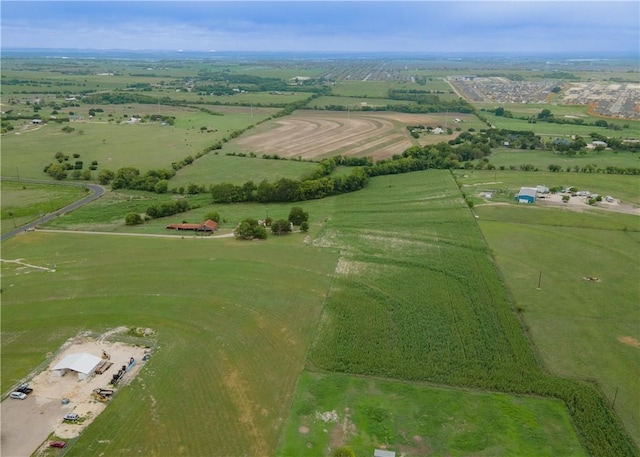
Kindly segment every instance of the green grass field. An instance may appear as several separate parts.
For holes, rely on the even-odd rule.
[[[222,115],[211,115],[191,108],[159,107],[152,105],[117,105],[115,118],[121,119],[125,114],[130,116],[158,112],[163,114],[176,116],[176,126],[163,126],[158,123],[118,124],[99,119],[95,121],[75,122],[66,125],[76,129],[70,133],[62,131],[63,125],[52,123],[39,127],[29,127],[26,131],[19,128],[3,136],[2,173],[6,176],[15,176],[17,172],[22,177],[42,179],[48,176],[42,171],[46,165],[55,161],[54,156],[58,151],[70,156],[74,153],[81,154],[79,159],[70,158],[71,164],[76,160],[83,160],[85,168],[94,160],[98,161],[98,172],[103,169],[117,170],[122,167],[134,167],[144,171],[159,168],[171,168],[171,163],[181,160],[189,155],[193,157],[205,148],[226,137],[235,130],[245,128],[269,116],[267,112],[252,113],[248,109],[241,112],[229,112]],[[202,131],[204,126],[212,132]],[[101,117],[108,118],[109,113]]]
[[[87,192],[81,187],[37,184],[22,182],[2,181],[1,185],[2,201],[1,221],[2,233],[5,233],[38,218],[42,214],[47,214],[67,205],[85,196]]]
[[[640,186],[637,176],[513,171],[435,170],[373,178],[365,190],[320,200],[282,204],[213,205],[209,194],[187,195],[193,210],[128,228],[123,216],[178,195],[114,190],[86,207],[52,220],[41,228],[114,232],[110,235],[34,231],[2,242],[1,380],[4,394],[79,331],[102,332],[119,326],[152,327],[157,333],[157,351],[141,372],[66,452],[70,457],[111,455],[324,456],[341,444],[352,446],[360,457],[384,445],[410,456],[637,456],[640,443],[639,340],[640,217],[587,208],[581,212],[511,204],[509,194],[522,186],[572,186],[620,199],[623,204],[640,205]],[[223,115],[211,115],[193,107],[136,104],[64,107],[60,113],[84,115],[84,121],[38,127],[27,121],[11,121],[16,129],[2,136],[2,175],[41,178],[56,152],[78,153],[86,168],[95,159],[99,170],[132,166],[142,170],[164,168],[278,112],[264,106],[302,100],[311,93],[256,93],[219,97],[184,92],[184,79],[213,67],[202,62],[167,62],[147,70],[149,63],[111,62],[122,76],[95,75],[110,61],[61,62],[58,70],[48,62],[11,61],[6,76],[39,80],[31,85],[3,85],[2,101],[15,96],[23,101],[13,109],[32,111],[25,101],[39,94],[121,89],[132,83],[170,81],[172,85],[146,94],[185,100]],[[232,140],[180,170],[169,186],[301,178],[315,163],[226,156],[240,150]],[[301,206],[311,214],[309,238],[302,232],[253,243],[188,235],[156,238],[135,235],[168,234],[167,223],[201,222],[210,210],[221,213],[220,234],[229,234],[242,218],[286,218],[291,206]],[[76,199],[81,189],[2,182],[2,232]],[[635,154],[594,153],[565,160],[548,152],[500,150],[488,157],[493,165],[547,164],[638,166]],[[507,119],[482,112],[495,126],[553,136],[601,134],[640,138],[638,121],[619,131]],[[385,103],[388,90],[416,85],[372,81],[340,82],[332,87],[333,97],[320,97],[313,103]],[[314,75],[323,68],[298,69],[229,64],[214,68],[263,76]],[[131,116],[159,113],[177,117],[175,126],[117,123]],[[556,116],[579,116],[594,122],[584,107],[551,106]],[[535,114],[549,105],[513,105],[514,114]],[[481,190],[502,190],[494,206],[477,196]],[[338,422],[323,422],[314,413],[336,410]],[[483,121],[466,119],[458,128],[487,128]],[[439,79],[418,89],[448,90]],[[89,121],[88,109],[99,107],[105,111]],[[619,417],[637,447],[621,432]],[[5,261],[19,260],[54,272]],[[477,205],[470,211],[461,192]],[[242,136],[270,127],[264,123]],[[75,129],[71,134],[60,131],[67,124]],[[61,69],[87,74],[62,74]]]
[[[207,186],[227,182],[235,184],[242,184],[252,179],[257,186],[264,179],[273,182],[283,177],[291,179],[301,179],[304,175],[317,167],[316,163],[312,162],[292,160],[279,160],[263,159],[259,156],[254,158],[249,157],[229,156],[225,155],[226,151],[236,152],[236,149],[232,143],[226,143],[219,154],[211,153],[199,159],[196,167],[183,167],[170,182],[172,187],[184,186],[192,183],[203,184]]]
[[[490,162],[497,167],[504,166],[507,168],[512,165],[518,167],[525,164],[531,164],[543,171],[547,171],[549,165],[557,165],[561,166],[564,172],[568,166],[572,169],[576,166],[582,167],[592,164],[599,168],[605,168],[609,166],[624,168],[631,167],[640,168],[640,154],[624,151],[615,153],[611,151],[598,151],[592,150],[584,154],[579,154],[575,156],[570,156],[558,154],[552,151],[528,150],[524,150],[501,148],[494,148],[488,158]]]
[[[615,401],[615,408],[636,442],[640,445],[640,396],[637,386],[640,364],[638,356],[640,319],[637,308],[640,296],[637,280],[640,275],[640,220],[638,216],[597,212],[586,214],[563,210],[501,206],[477,206],[474,211],[479,215],[480,226],[492,250],[518,305],[524,309],[524,319],[547,367],[554,373],[567,377],[596,380],[610,401]],[[585,281],[583,277],[598,277],[600,282]]]
[[[369,98],[353,96],[352,97],[342,96],[322,96],[309,102],[309,108],[318,108],[323,109],[331,105],[345,106],[352,110],[360,110],[364,106],[368,105],[374,107],[378,106],[397,105],[415,105],[416,103],[412,101],[407,101],[393,100],[386,98]]]
[[[56,351],[61,343],[81,330],[102,331],[122,325],[151,327],[157,332],[158,350],[136,380],[119,395],[70,449],[67,455],[118,455],[125,451],[146,455],[213,455],[228,456],[251,455],[273,455],[285,419],[336,261],[335,250],[306,246],[300,234],[259,243],[219,240],[163,239],[73,234],[48,234],[35,232],[3,242],[3,259],[19,259],[37,266],[55,268],[55,274],[3,262],[2,383],[7,389],[45,360],[49,352]]]
[[[215,455],[273,455],[287,418],[299,411],[289,409],[309,344],[315,335],[322,302],[331,290],[309,365],[409,379],[430,378],[447,384],[492,383],[502,376],[530,376],[536,364],[487,257],[488,252],[449,172],[435,171],[375,178],[365,191],[302,204],[311,215],[313,246],[304,245],[302,233],[251,244],[233,240],[163,239],[100,235],[31,233],[3,242],[3,259],[19,259],[38,266],[55,267],[56,273],[30,272],[19,265],[4,263],[2,338],[2,385],[12,386],[79,330],[103,331],[121,325],[150,327],[158,332],[158,351],[138,379],[118,397],[70,449],[69,455],[117,454],[123,448],[146,454],[165,455],[166,449],[180,449],[184,455],[201,455],[215,449]],[[423,433],[433,430],[434,445],[445,449],[514,455],[549,436],[550,430],[527,431],[516,426],[525,410],[503,417],[511,433],[484,439],[476,432],[485,421],[481,415],[468,417],[469,429],[453,431],[449,436],[437,435],[432,423]],[[213,208],[231,220],[239,217],[286,216],[289,205],[222,205]],[[556,407],[542,407],[533,424],[548,423],[564,437],[573,435]],[[51,224],[69,223],[71,217],[98,227],[114,210],[87,209],[100,201]],[[488,409],[519,401],[515,397],[487,400]],[[581,456],[565,438],[553,443]],[[137,203],[135,198],[112,201],[114,208]],[[468,416],[444,407],[441,414]],[[364,436],[359,447],[375,443]],[[203,203],[193,216],[209,210]]]
[[[611,195],[622,202],[636,206],[640,205],[640,184],[636,176],[582,173],[550,172],[527,172],[504,170],[460,170],[454,172],[459,183],[463,186],[463,190],[468,194],[482,191],[491,190],[517,191],[522,187],[528,187],[542,185],[550,188],[556,186],[573,187],[606,196]]]
[[[520,131],[532,131],[544,137],[567,137],[573,135],[578,135],[588,139],[590,133],[595,132],[605,136],[625,138],[640,138],[640,122],[630,120],[606,119],[607,122],[619,125],[622,129],[616,130],[590,125],[581,125],[541,122],[531,123],[523,119],[501,117],[487,112],[480,112],[490,123],[498,128]],[[583,119],[585,123],[593,123],[602,118],[586,114],[586,107],[582,106],[542,105],[525,105],[521,108],[505,104],[504,109],[513,110],[514,116],[518,117],[523,116],[535,116],[544,109],[549,109],[559,118],[566,116],[577,117]],[[622,128],[625,124],[629,128]],[[496,109],[494,105],[491,109]]]
[[[348,446],[359,456],[372,455],[373,449],[384,447],[406,457],[439,456],[561,456],[586,456],[572,428],[572,424],[563,404],[556,400],[442,388],[417,384],[335,374],[323,374],[304,371],[301,377],[290,417],[276,456],[296,457],[303,454],[310,457],[325,457],[338,447]]]

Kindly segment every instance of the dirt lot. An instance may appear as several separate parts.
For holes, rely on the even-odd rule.
[[[561,206],[576,211],[581,211],[592,208],[598,208],[630,214],[640,215],[640,208],[637,208],[632,205],[622,203],[617,199],[612,202],[601,201],[592,206],[588,204],[588,197],[571,197],[567,203],[562,201],[562,194],[549,194],[543,199],[537,199],[535,201],[545,205],[554,206]]]
[[[234,143],[246,152],[253,152],[258,155],[273,154],[288,158],[295,157],[310,159],[339,155],[348,156],[371,157],[376,160],[390,157],[395,154],[400,154],[414,143],[405,127],[411,125],[437,126],[443,122],[441,116],[437,115],[384,112],[332,112],[301,110],[292,115],[263,124],[255,133],[239,139]],[[440,141],[447,141],[450,137],[446,135],[432,135]]]
[[[136,361],[135,365],[125,374],[116,391],[135,377],[144,363],[141,359],[149,349],[105,341],[106,334],[96,340],[83,334],[67,342],[50,362],[48,368],[27,381],[33,391],[26,400],[7,399],[1,403],[1,433],[0,450],[2,456],[13,457],[30,456],[40,445],[47,446],[45,442],[52,431],[58,438],[67,439],[77,437],[109,404],[96,401],[91,394],[95,388],[107,388],[114,374],[133,357]],[[70,372],[62,377],[57,376],[49,369],[69,354],[86,353],[100,357],[104,351],[108,354],[113,365],[102,375],[95,374],[87,380],[79,380],[76,373]],[[76,423],[64,423],[63,416],[70,412],[77,413],[81,419]],[[63,398],[70,399],[68,404],[62,405]],[[109,333],[126,330],[121,328]]]

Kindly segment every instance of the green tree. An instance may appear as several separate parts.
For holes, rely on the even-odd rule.
[[[288,221],[293,223],[295,225],[299,225],[303,222],[308,220],[309,216],[308,212],[306,212],[300,207],[292,207],[288,217]]]
[[[125,217],[125,224],[128,225],[135,225],[142,224],[143,220],[139,213],[135,212],[129,212]]]
[[[168,190],[168,180],[164,179],[157,182],[154,187],[155,192],[161,194],[166,193]]]
[[[47,173],[52,177],[57,180],[61,180],[66,179],[67,176],[66,167],[65,165],[58,163],[54,163],[56,164],[52,164],[47,167]]]
[[[355,453],[352,448],[346,447],[340,447],[335,450],[333,454],[333,457],[356,457]]]
[[[543,109],[539,114],[538,112],[537,119],[545,120],[554,118],[553,117],[553,115],[549,109]]]
[[[300,225],[300,230],[303,232],[308,232],[309,228],[309,225],[307,221],[303,221]]]
[[[105,169],[106,170],[102,170],[98,173],[98,177],[97,177],[99,184],[104,185],[106,185],[110,183],[115,177],[115,173],[111,170]]]
[[[212,220],[218,223],[220,222],[220,217],[219,213],[215,211],[212,211],[205,214],[205,220]]]
[[[274,234],[282,235],[283,234],[292,232],[291,227],[291,223],[288,221],[284,219],[280,219],[275,221],[271,223],[271,229]]]
[[[266,239],[267,235],[266,230],[263,226],[259,225],[257,220],[248,218],[243,220],[236,228],[234,231],[234,235],[236,239],[242,239],[246,240],[257,239]]]

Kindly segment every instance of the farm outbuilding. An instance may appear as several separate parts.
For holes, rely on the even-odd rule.
[[[80,353],[78,354],[71,354],[66,356],[51,369],[56,375],[61,377],[70,371],[76,372],[79,380],[87,380],[94,372],[99,363],[102,362],[102,358],[85,353]]]
[[[203,223],[197,224],[191,224],[187,223],[179,224],[171,224],[166,226],[166,229],[181,230],[185,230],[205,232],[212,232],[218,229],[218,225],[214,220],[209,219]]]
[[[537,188],[522,187],[517,194],[515,198],[518,203],[534,203],[536,196]]]
[[[377,449],[375,449],[374,452],[374,457],[396,457],[396,452],[392,451]]]

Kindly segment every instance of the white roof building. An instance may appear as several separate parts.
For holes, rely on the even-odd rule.
[[[385,450],[375,449],[374,452],[374,457],[395,457],[396,455],[397,454],[393,451],[389,451]]]
[[[100,357],[85,353],[78,354],[71,354],[65,357],[51,369],[59,376],[64,376],[69,370],[77,372],[79,380],[83,380],[86,379],[93,374],[94,370],[102,360]]]

